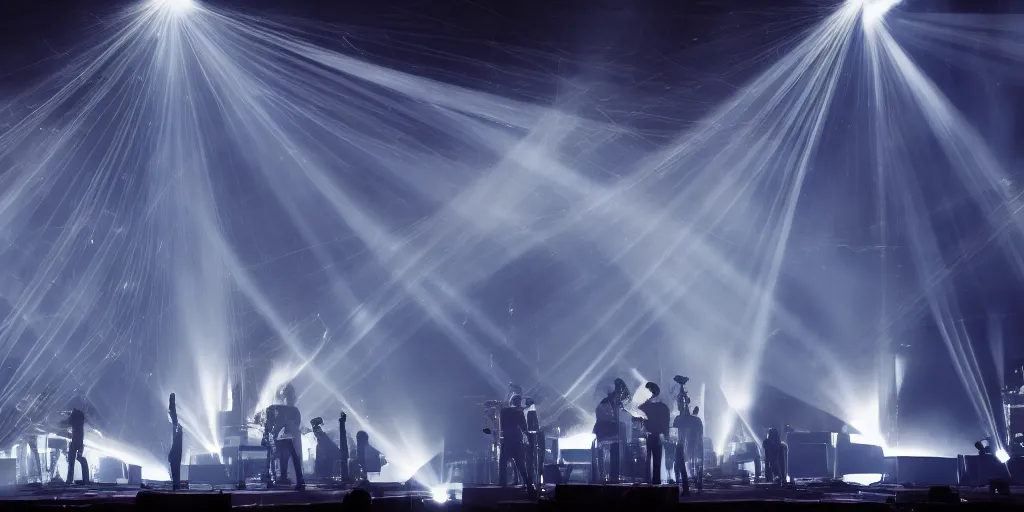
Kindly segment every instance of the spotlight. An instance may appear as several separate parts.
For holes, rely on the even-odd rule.
[[[993,452],[993,450],[991,438],[986,438],[976,442],[974,446],[978,452],[978,456],[991,455]]]
[[[443,486],[433,487],[430,491],[432,500],[437,503],[442,503],[446,502],[449,498],[448,491],[447,487]]]
[[[1005,464],[1009,461],[1010,457],[1008,453],[1004,449],[1000,448],[995,451],[995,456],[1000,463]]]
[[[891,9],[900,4],[903,0],[847,0],[852,4],[861,9],[862,18],[865,28],[872,28],[882,21],[884,17]]]
[[[155,7],[177,14],[182,14],[190,11],[197,6],[195,0],[151,0],[151,2]]]

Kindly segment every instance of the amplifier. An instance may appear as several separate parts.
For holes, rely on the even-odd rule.
[[[188,483],[193,484],[223,485],[236,483],[227,465],[219,464],[193,464],[188,466]]]

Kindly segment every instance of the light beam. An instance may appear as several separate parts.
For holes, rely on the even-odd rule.
[[[884,21],[885,15],[893,8],[902,3],[903,0],[848,0],[852,3],[856,5],[861,9],[863,24],[866,29],[872,29]]]

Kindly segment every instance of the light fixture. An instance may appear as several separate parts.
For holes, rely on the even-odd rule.
[[[1000,463],[1005,464],[1011,459],[1009,455],[1004,449],[1000,448],[995,451],[995,457]]]
[[[449,499],[448,490],[446,486],[435,486],[430,491],[432,500],[437,503],[445,503]]]

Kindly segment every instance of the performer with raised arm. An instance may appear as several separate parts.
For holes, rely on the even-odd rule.
[[[691,414],[690,408],[691,400],[685,388],[690,378],[677,374],[672,380],[679,386],[675,397],[678,411],[678,415],[673,422],[672,426],[677,432],[676,444],[673,456],[673,470],[676,481],[683,487],[683,495],[690,495],[690,482],[688,476],[687,461],[687,452],[692,457],[703,457],[703,453],[691,453],[702,449],[703,439],[703,425],[697,414],[699,409],[694,407]]]
[[[323,429],[323,420],[320,416],[311,420],[311,427],[316,440],[315,473],[318,478],[328,480],[334,476],[335,464],[338,458],[340,449]]]
[[[168,460],[170,467],[172,482],[172,490],[180,490],[180,473],[182,454],[183,430],[178,420],[176,409],[175,394],[170,392],[168,413],[172,426],[172,441],[171,448],[168,454]]]

